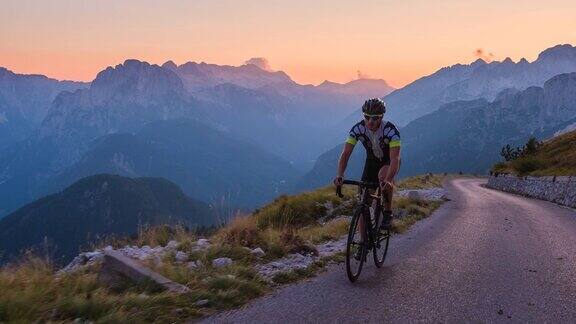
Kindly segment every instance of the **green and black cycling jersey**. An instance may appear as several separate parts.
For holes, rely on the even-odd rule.
[[[390,122],[382,121],[380,127],[375,131],[370,131],[365,125],[365,121],[363,120],[352,127],[346,142],[354,146],[360,140],[367,151],[366,159],[362,175],[362,181],[374,182],[378,182],[378,171],[385,165],[390,165],[390,148],[399,147],[401,145],[399,132],[395,125]]]
[[[359,141],[363,144],[367,152],[366,161],[371,161],[378,162],[378,164],[386,165],[390,163],[390,159],[389,154],[390,148],[401,147],[400,134],[397,128],[393,123],[386,121],[382,121],[380,127],[375,131],[369,130],[365,125],[365,121],[363,120],[353,126],[349,133],[346,143],[354,145]]]

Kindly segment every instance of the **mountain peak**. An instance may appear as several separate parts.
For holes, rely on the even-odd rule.
[[[195,91],[200,88],[205,88],[208,86],[213,86],[225,83],[232,83],[246,88],[255,89],[275,85],[291,85],[295,83],[288,75],[281,71],[271,71],[264,69],[260,66],[251,63],[238,66],[212,64],[203,62],[199,63],[190,61],[178,66],[175,72],[183,79],[184,83],[188,90]]]
[[[97,102],[101,103],[111,98],[126,98],[130,97],[139,102],[147,102],[155,98],[160,98],[169,94],[184,94],[184,88],[181,79],[172,70],[163,68],[157,65],[133,59],[129,59],[122,64],[107,68],[99,73],[90,88],[92,97]]]
[[[248,63],[237,67],[241,70],[249,71],[262,72],[268,72],[272,73],[272,71],[267,70],[260,66],[252,63]]]
[[[204,73],[200,70],[199,66],[202,66],[206,64],[203,62],[200,64],[190,61],[185,63],[178,66],[177,65],[177,70],[182,73],[186,74],[199,75],[204,75]]]
[[[338,83],[327,80],[325,80],[320,84],[317,86],[321,87],[330,86],[339,85]]]
[[[383,97],[395,89],[389,86],[385,80],[381,79],[374,79],[363,78],[359,79],[356,79],[343,84],[326,80],[316,87],[327,92],[359,96],[364,97]]]
[[[384,79],[368,78],[360,78],[351,81],[345,84],[351,85],[352,84],[380,84],[385,86],[389,86],[385,80]]]
[[[161,65],[163,66],[161,67],[172,70],[176,70],[177,69],[177,65],[171,60],[168,61]]]
[[[132,69],[135,68],[148,67],[151,65],[147,62],[138,60],[139,59],[126,59],[123,64],[115,66],[118,67],[123,65],[124,68]]]
[[[487,64],[487,62],[481,58],[478,58],[478,59],[474,61],[471,65],[473,67],[479,66]]]
[[[537,60],[556,59],[576,59],[576,48],[570,44],[563,44],[561,45],[557,45],[553,47],[549,48],[545,50],[540,53]]]
[[[487,64],[483,59],[480,58],[470,64],[470,67],[474,69],[481,67]]]
[[[506,57],[504,61],[501,62],[504,64],[514,64],[514,63],[510,57]]]

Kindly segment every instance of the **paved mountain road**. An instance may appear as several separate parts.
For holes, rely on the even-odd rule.
[[[547,202],[529,199],[481,187],[483,179],[454,179],[446,184],[451,200],[443,205],[433,216],[418,223],[407,234],[394,236],[391,241],[390,252],[383,268],[378,270],[370,260],[356,284],[348,283],[343,264],[330,267],[328,271],[311,280],[282,288],[270,295],[254,301],[242,309],[219,314],[205,320],[209,322],[283,322],[551,322],[576,322],[576,212]]]

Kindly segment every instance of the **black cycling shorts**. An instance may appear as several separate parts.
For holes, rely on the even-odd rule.
[[[390,165],[390,161],[382,161],[375,159],[367,159],[366,158],[362,176],[362,181],[378,183],[379,182],[378,175],[379,171],[382,167],[386,165]]]

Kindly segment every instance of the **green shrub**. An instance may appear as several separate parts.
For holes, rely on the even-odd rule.
[[[491,171],[495,173],[506,173],[510,170],[508,168],[508,164],[504,162],[501,162],[497,163],[493,166]]]
[[[526,156],[511,162],[512,167],[517,171],[519,175],[525,175],[537,170],[545,167],[544,161],[534,157],[530,157]]]
[[[265,260],[272,260],[280,258],[286,255],[287,254],[287,250],[282,243],[283,242],[276,241],[272,242],[267,246],[266,251]]]
[[[576,175],[576,130],[568,133],[558,136],[544,142],[538,142],[534,140],[529,140],[525,147],[525,152],[517,160],[506,163],[506,171],[522,175],[547,176],[561,176]],[[499,169],[493,169],[494,172]]]

